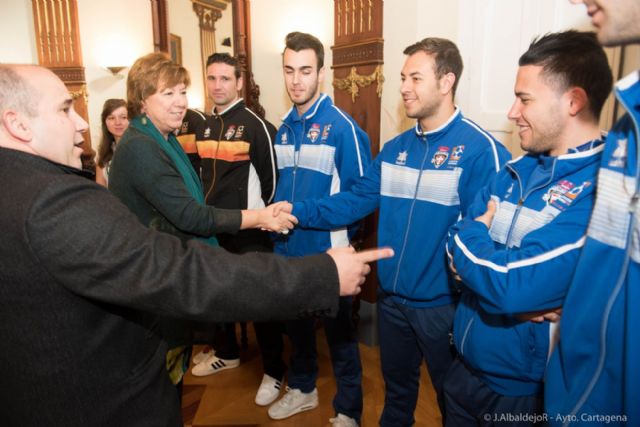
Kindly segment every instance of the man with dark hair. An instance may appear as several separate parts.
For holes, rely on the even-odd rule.
[[[598,125],[600,113],[612,82],[612,75],[605,52],[598,43],[594,33],[568,31],[546,35],[535,40],[520,58],[515,87],[515,99],[508,116],[519,127],[520,145],[526,154],[510,162],[478,196],[467,212],[467,217],[451,228],[448,245],[453,270],[462,278],[462,293],[455,317],[453,337],[459,356],[445,378],[446,426],[513,426],[543,422],[543,381],[547,361],[557,334],[556,324],[531,320],[527,313],[561,306],[574,272],[594,202],[596,174],[604,146]]]
[[[292,33],[287,36],[283,57],[284,80],[287,92],[294,105],[285,117],[276,137],[275,144],[280,175],[274,200],[301,200],[322,197],[349,189],[370,163],[371,155],[368,137],[352,118],[335,106],[327,95],[320,92],[325,70],[323,64],[324,51],[321,42],[311,34]],[[323,319],[328,344],[337,385],[337,390],[333,403],[336,416],[330,419],[334,426],[352,427],[358,425],[362,411],[362,374],[357,335],[351,314],[352,298],[342,298],[337,319]],[[274,419],[283,419],[303,411],[315,408],[318,404],[316,381],[318,370],[314,319],[300,319],[287,322],[287,331],[293,346],[288,376],[288,393],[268,409],[269,416]],[[301,228],[275,239],[275,253],[291,257],[295,257],[322,252],[331,247],[347,247],[355,231],[355,227],[349,223],[329,231]]]
[[[378,241],[393,248],[398,255],[391,261],[378,263],[379,287],[377,306],[382,371],[385,382],[385,405],[380,421],[381,426],[413,426],[419,387],[420,365],[425,360],[442,409],[441,387],[444,376],[453,360],[449,336],[452,326],[455,298],[450,287],[444,247],[447,230],[466,210],[475,195],[498,171],[509,155],[505,148],[476,124],[464,117],[454,103],[454,94],[463,66],[461,57],[455,44],[448,40],[437,38],[428,38],[405,48],[406,59],[401,75],[401,92],[407,116],[416,119],[416,125],[385,144],[381,152],[366,173],[350,190],[322,200],[303,200],[293,203],[293,213],[299,220],[299,226],[323,229],[339,227],[360,219],[379,207]]]
[[[332,249],[326,254],[288,260],[269,254],[254,253],[238,256],[193,239],[183,244],[179,238],[146,228],[120,201],[81,170],[82,134],[89,126],[73,109],[71,96],[61,80],[50,71],[37,65],[0,65],[0,231],[3,243],[0,247],[0,339],[5,349],[0,354],[0,377],[2,381],[0,417],[4,425],[36,426],[51,425],[67,426],[128,425],[182,426],[178,397],[165,369],[167,346],[157,332],[157,315],[212,321],[295,317],[311,313],[335,314],[338,307],[338,284],[341,296],[357,294],[368,268],[364,263],[392,254],[389,249],[356,254],[346,249]]]
[[[640,426],[640,406],[637,399],[640,394],[640,285],[640,168],[639,145],[640,135],[640,72],[636,69],[617,83],[614,92],[621,105],[627,112],[614,126],[607,136],[598,178],[597,195],[584,246],[568,293],[563,305],[559,344],[552,356],[547,370],[545,388],[545,407],[552,426],[594,425],[598,424]],[[636,0],[573,0],[572,3],[584,3],[601,44],[609,47],[640,43],[640,3]]]
[[[263,207],[271,202],[275,191],[277,172],[273,144],[276,131],[274,126],[251,111],[239,96],[243,84],[238,59],[226,53],[214,53],[207,58],[206,79],[207,92],[214,105],[210,116],[206,117],[196,133],[194,146],[196,155],[192,163],[201,179],[207,204],[226,209],[251,209]],[[255,400],[258,405],[264,406],[270,404],[278,397],[286,366],[282,358],[283,346],[281,322],[254,322],[256,336],[263,358],[264,376]],[[235,323],[224,323],[221,327],[213,349],[207,348],[194,356],[192,374],[196,376],[205,376],[239,366],[240,360]],[[259,252],[272,252],[272,244],[267,232],[259,230],[243,230],[234,235],[222,233],[217,235],[220,246],[233,253]]]
[[[310,34],[299,32],[290,32],[285,38],[285,51],[288,49],[294,52],[298,52],[309,49],[315,54],[316,60],[317,70],[323,70],[324,64],[324,48],[320,40]]]

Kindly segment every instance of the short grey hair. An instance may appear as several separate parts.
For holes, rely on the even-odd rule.
[[[31,117],[37,116],[37,101],[38,97],[35,88],[17,71],[21,67],[37,67],[30,65],[0,64],[0,114],[2,114],[7,110],[12,110],[26,114]]]

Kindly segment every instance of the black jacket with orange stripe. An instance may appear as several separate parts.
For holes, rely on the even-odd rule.
[[[269,122],[259,117],[245,105],[244,101],[240,98],[221,113],[208,116],[194,110],[189,110],[179,132],[178,138],[189,157],[201,180],[207,204],[229,209],[246,209],[259,208],[269,204],[274,196],[277,177],[277,169],[273,141],[277,129]],[[237,242],[240,247],[236,248],[228,247],[232,251],[242,251],[251,243],[247,242]],[[248,237],[256,233],[241,232]],[[227,247],[223,240],[220,245]],[[259,239],[264,243],[266,239]]]

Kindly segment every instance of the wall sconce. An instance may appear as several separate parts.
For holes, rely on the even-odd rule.
[[[110,67],[106,67],[114,76],[119,75],[120,72],[126,68],[128,68],[125,66],[108,66]]]
[[[231,41],[230,37],[225,37],[227,38],[224,38],[221,44],[222,46],[231,47]]]

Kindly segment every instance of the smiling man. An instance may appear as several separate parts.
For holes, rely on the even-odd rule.
[[[543,419],[543,380],[556,329],[548,322],[532,322],[525,313],[561,307],[574,272],[595,198],[596,174],[604,147],[598,125],[600,113],[613,79],[606,55],[593,33],[570,31],[546,35],[534,41],[520,59],[515,86],[515,100],[508,116],[518,126],[522,149],[527,153],[509,163],[477,197],[467,213],[467,217],[452,227],[448,243],[452,264],[463,282],[462,295],[456,312],[453,337],[459,356],[446,376],[444,387],[447,417],[446,426],[507,426],[530,425]]]
[[[442,409],[442,380],[453,360],[449,337],[453,320],[455,296],[451,291],[444,246],[447,230],[467,209],[477,192],[497,173],[504,161],[510,157],[506,149],[472,121],[464,117],[454,103],[454,96],[463,68],[461,56],[455,44],[448,40],[437,38],[427,38],[406,48],[404,52],[407,56],[401,75],[401,93],[407,116],[416,119],[416,125],[385,144],[381,152],[366,173],[350,190],[322,200],[305,200],[293,203],[293,212],[302,227],[330,229],[356,221],[379,207],[378,242],[395,249],[396,257],[378,264],[380,284],[377,307],[382,371],[385,382],[385,405],[380,421],[381,426],[413,426],[419,387],[420,365],[425,360]]]

